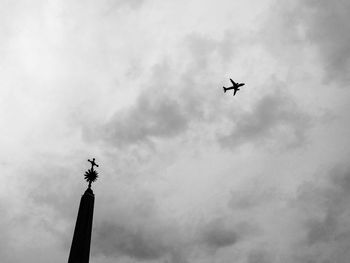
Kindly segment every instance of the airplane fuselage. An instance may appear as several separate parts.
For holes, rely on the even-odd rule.
[[[224,88],[224,92],[227,92],[225,91],[233,89],[236,90],[240,90],[239,87],[240,86],[233,86],[229,87],[225,88],[227,87],[222,87]]]
[[[231,78],[230,81],[231,81],[233,85],[230,87],[223,87],[224,93],[228,90],[234,89],[233,97],[235,95],[238,90],[240,90],[239,87],[246,85],[243,83],[238,83],[234,82]]]

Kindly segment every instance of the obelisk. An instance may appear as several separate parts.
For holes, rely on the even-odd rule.
[[[95,162],[95,158],[94,157],[92,161],[88,160],[91,164],[91,168],[85,172],[85,178],[89,184],[87,189],[81,198],[77,219],[76,223],[72,242],[69,256],[68,263],[88,263],[89,261],[90,250],[91,236],[93,217],[94,201],[94,194],[91,188],[91,183],[97,180],[98,174],[96,170],[94,170],[94,166],[99,167]]]

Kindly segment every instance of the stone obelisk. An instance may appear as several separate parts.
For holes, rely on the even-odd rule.
[[[92,161],[88,160],[91,164],[91,168],[85,172],[85,178],[89,184],[87,189],[81,198],[77,219],[76,223],[72,242],[69,256],[68,263],[88,263],[89,261],[90,250],[91,236],[93,217],[94,201],[94,194],[91,188],[91,183],[97,180],[98,174],[96,170],[94,170],[94,166],[99,167],[95,162],[95,158],[94,157]]]

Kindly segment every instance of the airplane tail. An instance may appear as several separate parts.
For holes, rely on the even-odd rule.
[[[226,92],[227,89],[224,87],[223,88],[225,94]]]

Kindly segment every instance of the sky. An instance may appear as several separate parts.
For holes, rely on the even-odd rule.
[[[92,187],[95,194],[95,205],[90,258],[90,263],[190,263],[228,262],[247,263],[346,263],[350,261],[350,81],[350,2],[346,0],[285,0],[214,0],[140,0],[62,1],[54,0],[18,1],[0,0],[0,161],[2,182],[0,186],[0,257],[2,263],[33,262],[67,262],[80,198],[87,186],[83,173],[90,167],[87,159],[94,157],[99,165],[99,177]],[[230,85],[229,77],[246,85],[233,97],[231,92],[223,93],[222,87]]]

